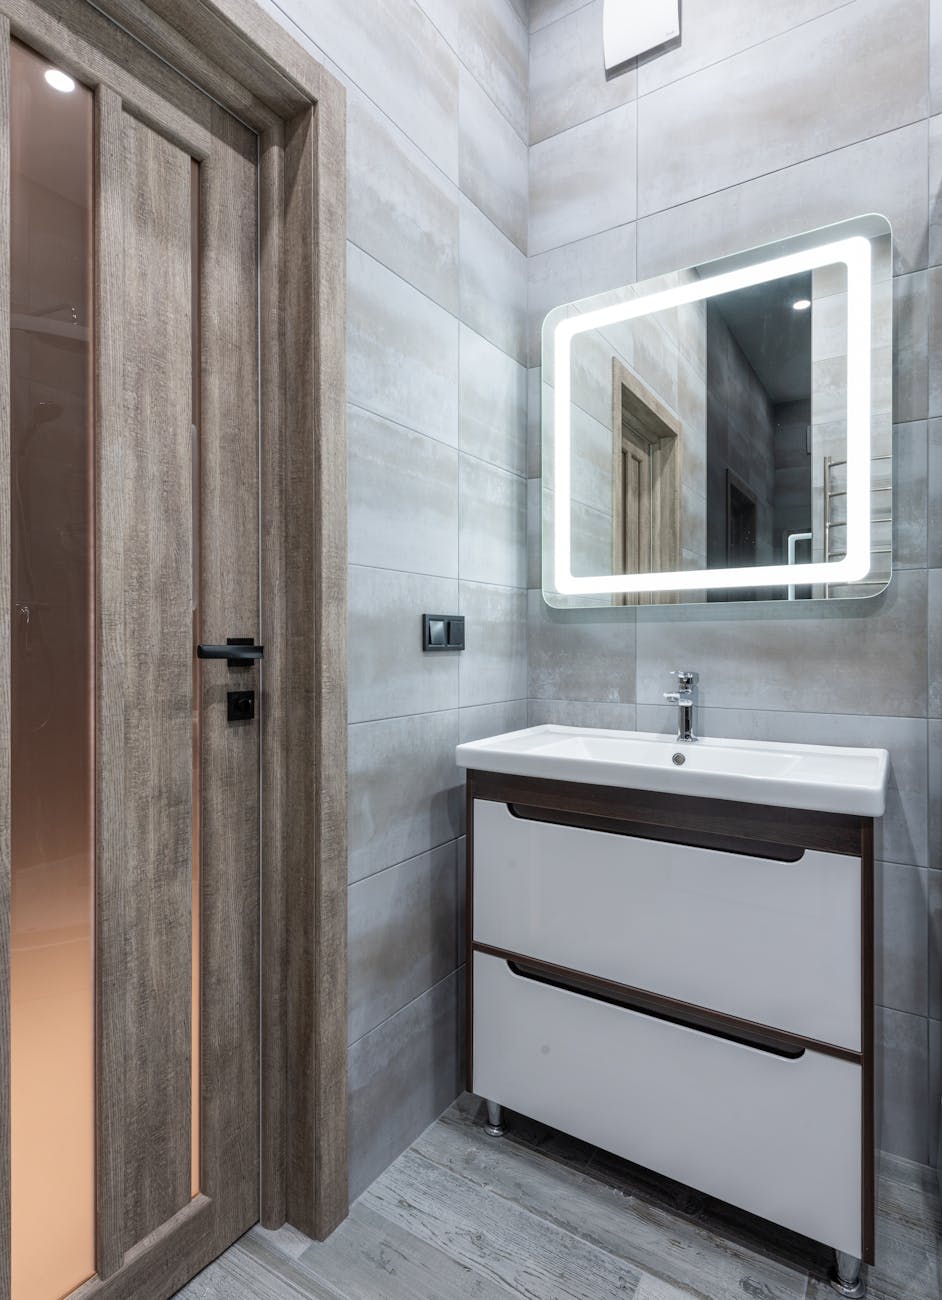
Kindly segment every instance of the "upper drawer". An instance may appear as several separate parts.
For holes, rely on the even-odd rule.
[[[794,863],[521,819],[502,803],[474,801],[473,926],[476,941],[854,1050],[861,1048],[861,951],[860,860],[812,850]]]

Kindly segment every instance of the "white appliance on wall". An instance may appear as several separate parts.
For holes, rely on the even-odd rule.
[[[606,71],[612,71],[628,61],[677,37],[680,33],[679,0],[604,0],[603,17],[603,46]]]

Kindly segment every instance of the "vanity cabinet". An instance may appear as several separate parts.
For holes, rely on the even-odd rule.
[[[869,818],[468,771],[469,1087],[473,1092],[858,1258],[873,1261],[874,1181],[873,1084],[873,820]]]

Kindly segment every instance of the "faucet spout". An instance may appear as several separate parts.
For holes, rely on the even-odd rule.
[[[678,679],[678,691],[664,694],[665,701],[678,705],[678,729],[676,741],[682,743],[691,743],[697,740],[693,730],[693,712],[698,675],[694,670],[678,670],[671,674]]]

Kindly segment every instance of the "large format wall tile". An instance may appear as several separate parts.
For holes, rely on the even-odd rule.
[[[925,118],[927,109],[925,76],[900,74],[902,69],[924,68],[927,55],[927,0],[891,5],[882,0],[856,0],[778,37],[645,96],[638,100],[638,212],[650,214]],[[840,91],[828,96],[826,113],[822,111],[821,88],[835,81],[835,60],[839,60]]]
[[[349,722],[355,723],[422,712],[443,711],[458,708],[458,667],[455,655],[422,651],[421,614],[457,612],[458,580],[396,572],[388,569],[351,566],[349,578]]]
[[[901,273],[925,267],[928,254],[926,179],[928,160],[928,136],[926,122],[920,122],[810,160],[676,206],[638,221],[638,279],[679,269],[871,211],[885,213],[893,227],[895,268]]]
[[[588,0],[529,0],[529,21],[531,33],[536,32],[550,23],[556,21],[586,4]]]
[[[527,611],[525,591],[462,581],[459,590],[460,612],[466,616],[467,649],[459,654],[459,696],[462,708],[493,703],[524,700],[526,696]]]
[[[493,344],[463,325],[460,332],[459,444],[462,451],[519,475],[525,472],[527,455],[526,438],[528,403],[526,369]]]
[[[355,6],[340,0],[278,0],[281,8],[328,56],[365,93],[451,178],[457,180],[458,131],[457,126],[458,60],[440,33],[413,0],[359,0]]]
[[[526,363],[526,256],[469,200],[462,195],[460,202],[460,315],[463,322],[521,363]]]
[[[930,338],[930,277],[940,277],[934,289],[942,288],[942,268],[933,268],[895,277],[893,284],[894,294],[893,403],[896,422],[922,420],[934,412],[929,409],[930,347],[936,340]],[[942,329],[942,320],[935,320],[936,331]]]
[[[929,693],[928,712],[930,718],[942,718],[942,569],[931,569],[928,573],[928,676]]]
[[[534,33],[530,43],[530,142],[535,143],[635,99],[638,77],[633,66],[608,79],[605,72],[602,34],[603,0],[591,0],[572,13]]]
[[[929,823],[929,844],[927,864],[930,868],[942,870],[942,721],[932,719],[928,720],[928,777],[929,799],[928,819]],[[939,995],[942,999],[942,985],[939,985]],[[940,1005],[939,1018],[942,1019],[942,1005]]]
[[[636,215],[636,105],[630,102],[530,147],[530,186],[529,253],[536,254],[632,221]]]
[[[351,563],[385,567],[412,572],[454,577],[458,572],[458,449],[352,406],[348,411],[349,556]]]
[[[348,244],[348,396],[351,403],[449,443],[457,442],[458,320],[420,292],[354,246]]]
[[[921,1163],[928,1161],[928,1021],[924,1018],[905,1014],[897,1011],[877,1008],[876,1035],[880,1047],[877,1054],[879,1069],[877,1081],[877,1099],[881,1114],[880,1141],[882,1149]]]
[[[528,702],[528,725],[533,726],[548,724],[621,730],[635,730],[637,726],[637,710],[634,704],[609,703],[575,700],[551,700],[533,699]]]
[[[687,607],[642,608],[638,612],[638,700],[645,703],[659,703],[665,670],[685,664],[700,670],[704,699],[714,706],[907,717],[925,717],[927,701],[927,572],[905,569],[896,574],[885,593],[868,599],[805,603],[800,609],[783,601],[701,606],[693,617]]]
[[[457,188],[420,150],[361,94],[354,92],[348,98],[348,239],[453,314],[458,314],[458,211]]]
[[[462,60],[472,73],[487,90],[494,102],[522,139],[526,141],[527,125],[527,96],[528,38],[527,27],[508,0],[461,0],[456,6],[459,13],[459,48]]]
[[[633,703],[635,697],[636,655],[634,610],[555,610],[546,605],[539,590],[528,592],[529,627],[528,654],[529,700],[568,700],[618,704]]]
[[[586,238],[529,258],[527,265],[528,293],[528,359],[531,366],[539,366],[541,357],[541,334],[544,317],[553,309],[572,301],[633,283],[636,277],[636,228],[634,222]]]
[[[455,840],[349,886],[349,1042],[354,1042],[455,970],[458,965],[458,878],[456,844]]]
[[[460,457],[459,476],[461,511],[459,535],[459,570],[462,580],[520,588],[526,587],[526,479],[462,453]]]
[[[893,526],[893,548],[892,563],[894,568],[925,567],[927,563],[929,488],[929,459],[928,424],[925,420],[899,425],[894,429]]]
[[[757,4],[752,0],[684,0],[682,7],[682,35],[676,46],[641,61],[638,76],[639,94],[646,94],[709,66],[718,64],[734,55],[796,28],[825,13],[841,8],[849,0],[778,0],[773,4]]]
[[[527,704],[524,699],[470,706],[461,708],[459,723],[459,739],[462,744],[521,729],[527,726]]]
[[[456,710],[351,725],[349,729],[349,763],[350,781],[348,811],[351,883],[457,837],[461,826],[462,794],[454,761],[454,748],[458,740],[458,714]]]
[[[462,68],[460,84],[460,135],[459,180],[461,190],[522,252],[526,253],[528,165],[527,148],[525,143],[471,74]]]
[[[354,1200],[462,1091],[464,1019],[463,1012],[463,973],[452,973],[353,1045],[349,1054],[350,1199]]]
[[[921,1016],[928,1015],[929,965],[928,870],[882,862],[876,865],[876,1001],[881,1006]]]

